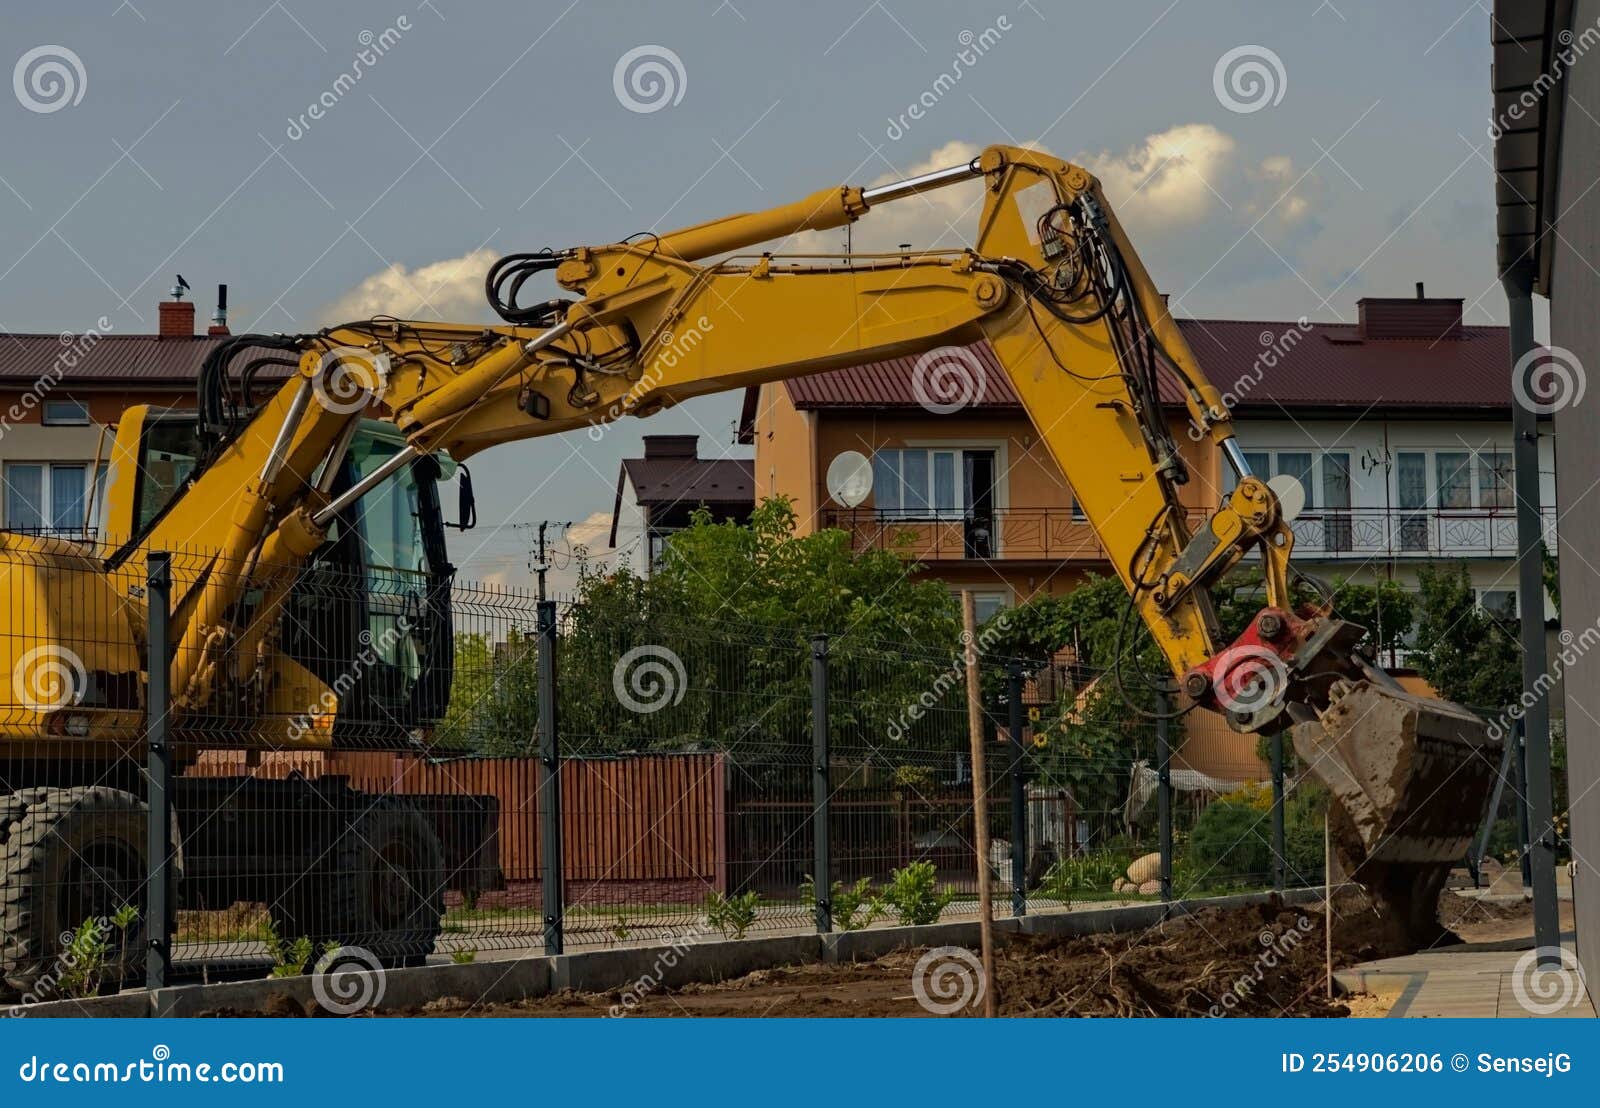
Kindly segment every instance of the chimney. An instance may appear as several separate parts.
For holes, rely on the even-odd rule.
[[[1417,282],[1415,298],[1363,298],[1358,301],[1358,335],[1365,340],[1400,339],[1460,339],[1463,328],[1463,299],[1429,297],[1425,295],[1423,283]]]
[[[188,287],[180,275],[177,283],[171,290],[172,300],[159,302],[158,333],[159,337],[190,337],[194,335],[194,306],[192,302],[184,301],[182,296]]]
[[[686,435],[647,435],[643,436],[646,459],[673,459],[696,460],[698,435],[688,434]]]
[[[219,283],[217,294],[216,308],[207,332],[211,336],[226,335],[230,334],[227,324],[227,295],[228,285]]]

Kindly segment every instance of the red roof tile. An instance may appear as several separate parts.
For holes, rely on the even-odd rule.
[[[1352,324],[1310,323],[1305,334],[1286,342],[1299,331],[1293,322],[1179,319],[1179,325],[1209,379],[1221,390],[1237,397],[1239,409],[1274,411],[1281,408],[1434,409],[1502,409],[1511,406],[1508,331],[1503,327],[1464,326],[1454,339],[1362,339]],[[785,384],[798,409],[921,407],[913,386],[917,357],[899,357],[790,380]],[[1020,402],[987,342],[967,347],[985,371],[980,397],[962,410],[1016,409]],[[1171,375],[1163,374],[1161,394],[1168,404],[1181,405],[1183,395]],[[1275,343],[1282,352],[1271,368],[1257,361]]]
[[[231,336],[186,336],[162,337],[146,334],[106,334],[87,344],[85,336],[48,334],[0,334],[0,383],[29,384],[49,375],[64,383],[97,384],[139,384],[155,387],[184,387],[194,383],[200,366],[208,353]],[[249,361],[244,353],[232,363],[237,369]],[[281,358],[282,351],[262,351]],[[80,351],[75,358],[69,356],[72,350]]]

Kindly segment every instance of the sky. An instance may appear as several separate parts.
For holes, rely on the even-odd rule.
[[[1359,297],[1430,294],[1465,298],[1468,323],[1504,323],[1505,305],[1495,273],[1488,6],[1462,0],[1338,0],[1046,2],[680,0],[653,4],[584,0],[188,2],[67,0],[49,5],[8,5],[1,19],[15,95],[0,110],[0,331],[85,330],[103,315],[119,333],[155,330],[157,304],[182,272],[206,319],[217,282],[229,284],[233,331],[301,332],[372,312],[490,323],[482,275],[500,253],[601,243],[787,202],[829,185],[875,183],[962,161],[991,141],[1042,147],[1096,171],[1175,314],[1211,318],[1351,320]],[[568,521],[558,584],[570,584],[574,543],[603,547],[620,458],[639,455],[643,433],[698,433],[702,456],[749,456],[732,441],[741,397],[729,393],[614,426],[597,443],[584,433],[499,447],[473,465],[481,525],[453,543],[463,576],[525,586],[533,522]],[[963,244],[974,220],[971,193],[956,190],[871,213],[853,230],[855,248]],[[783,244],[788,249],[842,248],[838,232]]]

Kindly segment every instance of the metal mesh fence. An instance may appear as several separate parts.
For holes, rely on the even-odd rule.
[[[574,599],[541,606],[526,594],[397,570],[355,572],[315,560],[295,570],[179,550],[160,560],[64,540],[0,536],[0,572],[9,616],[0,632],[11,682],[0,693],[0,939],[7,990],[36,999],[80,994],[147,978],[304,973],[332,950],[387,965],[706,935],[731,937],[812,930],[821,916],[836,930],[970,915],[987,880],[998,912],[1055,910],[1265,887],[1275,881],[1270,771],[1253,737],[1235,735],[1199,711],[1157,721],[1126,706],[1106,675],[1063,663],[979,657],[989,853],[979,864],[964,658],[960,643],[918,644],[702,619],[621,619]],[[1283,882],[1320,881],[1320,800],[1288,772]],[[1172,844],[1162,863],[1163,796]]]

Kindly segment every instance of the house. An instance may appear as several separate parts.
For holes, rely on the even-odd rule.
[[[627,565],[637,574],[644,577],[656,563],[668,535],[689,524],[692,513],[704,506],[717,521],[746,522],[754,506],[752,469],[749,459],[700,459],[697,435],[644,435],[644,457],[623,460],[619,469],[609,539],[610,548],[618,551],[617,565]]]
[[[220,287],[218,312],[205,334],[195,334],[194,303],[177,298],[160,303],[157,334],[116,334],[103,319],[100,327],[80,334],[0,334],[0,519],[0,529],[78,537],[89,530],[93,490],[111,452],[108,432],[128,407],[138,404],[193,408],[198,371],[207,354],[230,336],[225,321],[225,286]]]
[[[1510,482],[1511,396],[1506,328],[1465,325],[1461,299],[1425,297],[1419,285],[1417,297],[1363,299],[1355,323],[1179,319],[1179,325],[1203,367],[1232,409],[1239,441],[1258,476],[1296,476],[1306,493],[1306,507],[1295,525],[1297,565],[1321,577],[1368,581],[1387,576],[1415,586],[1417,566],[1446,559],[1466,562],[1482,602],[1503,611],[1516,611],[1515,524]],[[838,527],[851,533],[857,546],[901,549],[921,563],[919,574],[975,591],[981,616],[1041,592],[1068,592],[1088,573],[1111,573],[1106,556],[988,346],[981,341],[963,350],[982,371],[970,403],[954,411],[931,411],[918,401],[913,358],[896,358],[753,388],[746,393],[740,437],[754,446],[756,496],[791,496],[807,528]],[[1191,428],[1175,380],[1167,376],[1160,392],[1171,430],[1192,476],[1179,493],[1194,526],[1234,484],[1232,475],[1206,437]],[[829,462],[848,449],[873,459],[872,498],[853,509],[831,501],[824,482]],[[1544,483],[1553,483],[1552,442],[1542,441]]]

